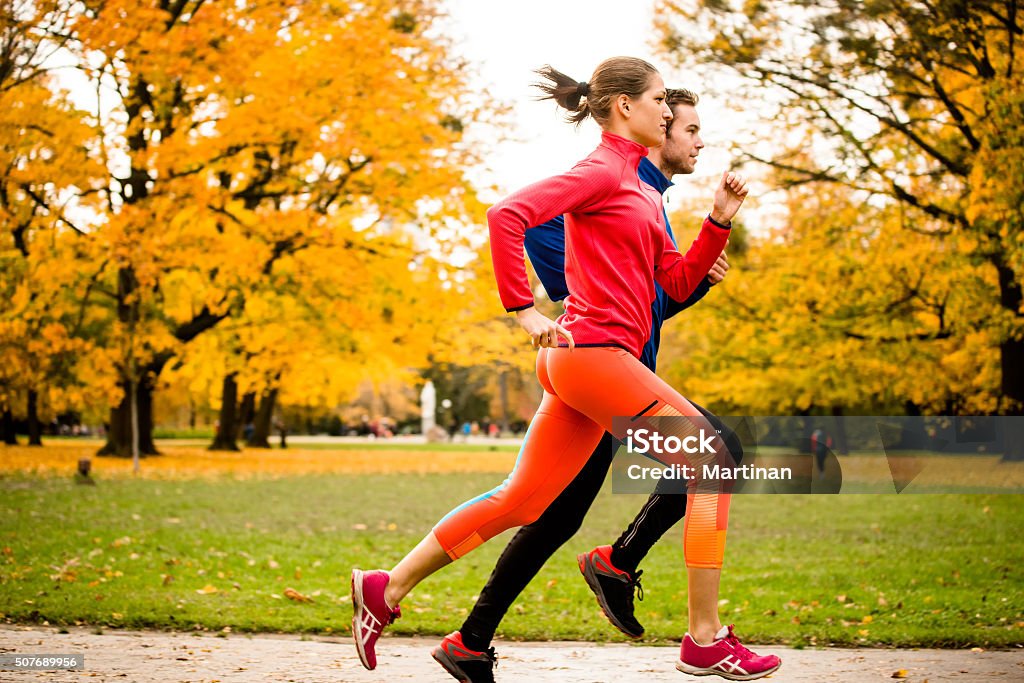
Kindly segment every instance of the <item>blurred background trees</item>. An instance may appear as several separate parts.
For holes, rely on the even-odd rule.
[[[892,413],[1019,414],[1024,406],[1024,337],[1021,278],[1024,261],[1024,94],[1020,43],[1024,21],[1014,1],[920,0],[754,2],[661,0],[655,13],[662,52],[734,107],[756,111],[757,130],[733,132],[733,153],[783,198],[785,224],[761,228],[713,310],[702,308],[680,333],[681,357],[672,369],[677,382],[711,401],[758,413],[781,414],[811,410]]]
[[[451,405],[437,418],[444,427],[485,420],[512,427],[529,419],[540,393],[532,376],[533,351],[498,305],[486,250],[482,203],[470,178],[486,150],[469,143],[468,128],[492,126],[501,103],[482,104],[469,91],[467,69],[443,31],[440,0],[218,2],[198,0],[0,0],[0,432],[9,443],[18,422],[37,444],[43,426],[58,418],[107,425],[105,454],[153,453],[156,425],[196,428],[216,424],[213,448],[266,445],[275,419],[293,429],[342,431],[381,416],[414,423],[419,388],[429,378]],[[667,327],[661,371],[684,393],[722,413],[1019,413],[1024,405],[1024,329],[1022,325],[1024,114],[1020,44],[1024,22],[1011,0],[803,1],[657,0],[654,33],[662,57],[687,76],[684,85],[718,96],[757,124],[723,132],[774,208],[766,224],[745,211],[730,247],[734,267],[725,283]],[[706,205],[674,207],[674,227],[684,242]]]

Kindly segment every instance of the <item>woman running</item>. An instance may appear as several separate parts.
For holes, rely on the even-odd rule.
[[[391,571],[352,572],[353,634],[362,664],[372,670],[376,665],[375,645],[385,626],[401,615],[397,603],[423,579],[506,529],[533,522],[576,475],[607,430],[624,440],[624,421],[685,416],[689,425],[672,434],[715,433],[699,411],[637,360],[650,332],[655,280],[673,299],[684,301],[709,272],[726,244],[730,222],[747,194],[746,182],[735,173],[724,173],[711,212],[686,256],[676,251],[664,227],[660,192],[640,181],[636,170],[648,147],[662,144],[671,114],[663,81],[654,67],[639,58],[616,57],[599,64],[589,83],[579,83],[548,66],[540,72],[549,81],[540,86],[548,96],[570,111],[569,120],[578,124],[592,116],[603,129],[600,146],[569,172],[541,181],[507,197],[488,211],[492,256],[501,300],[540,349],[536,372],[545,392],[511,474],[501,486],[454,509]],[[689,487],[684,546],[688,571],[690,628],[683,642],[679,670],[749,680],[769,674],[780,666],[777,656],[760,657],[746,649],[718,619],[717,604],[730,498],[721,485],[711,490],[695,478]],[[536,311],[524,261],[525,229],[565,214],[567,284],[571,293],[557,323]],[[728,452],[717,438],[713,452],[688,455],[680,460],[700,473],[703,465],[727,465]]]

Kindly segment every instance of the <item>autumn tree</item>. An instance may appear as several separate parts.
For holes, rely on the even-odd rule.
[[[52,57],[65,43],[49,35],[65,26],[72,3],[63,1],[23,2],[5,0],[0,3],[0,232],[0,393],[6,442],[14,442],[12,424],[15,414],[27,419],[30,445],[41,445],[41,417],[51,417],[58,411],[100,397],[101,387],[87,385],[78,374],[79,364],[90,348],[83,336],[81,310],[74,292],[88,289],[95,265],[82,262],[81,239],[90,226],[81,214],[91,208],[87,197],[101,179],[102,167],[89,157],[87,145],[95,133],[53,76]]]
[[[450,306],[442,300],[460,295],[443,287],[447,271],[436,259],[416,247],[401,233],[372,237],[348,235],[363,245],[364,249],[313,247],[280,262],[275,283],[251,294],[245,310],[215,334],[224,353],[199,352],[196,361],[217,367],[208,382],[211,389],[223,375],[219,429],[212,448],[233,450],[241,426],[250,421],[254,428],[248,445],[266,447],[276,404],[330,409],[352,398],[357,387],[364,382],[414,378],[413,369],[424,366],[439,328],[451,330],[459,321],[444,317]],[[204,372],[186,365],[182,372]],[[331,269],[317,266],[329,262]]]
[[[989,347],[998,351],[999,385],[995,403],[971,400],[970,408],[1018,414],[1024,404],[1024,329],[1021,325],[1024,209],[1024,99],[1019,42],[1024,22],[1013,0],[965,0],[849,2],[841,0],[736,2],[720,0],[687,3],[663,0],[656,15],[664,52],[679,64],[690,66],[712,83],[712,72],[725,75],[730,101],[758,104],[773,146],[742,139],[738,153],[783,172],[785,187],[814,182],[841,185],[886,208],[886,231],[895,219],[903,230],[922,236],[891,237],[923,255],[953,255],[934,264],[941,273],[959,273],[964,260],[989,270],[972,276],[968,289],[980,311],[995,298],[999,306],[983,319],[971,316],[969,308],[942,311],[941,300],[931,302],[930,332],[911,324],[900,340],[892,339],[892,327],[877,338],[907,348],[906,359],[919,358],[918,336],[949,333],[951,325],[958,324],[971,350],[984,354]],[[907,386],[907,398],[930,402],[922,393]],[[947,378],[940,353],[934,375]],[[907,380],[929,379],[926,368]],[[801,282],[801,287],[819,287],[821,283]],[[859,287],[848,294],[865,294]]]
[[[786,226],[759,232],[743,254],[733,254],[729,277],[710,292],[708,301],[689,310],[666,329],[665,375],[695,400],[707,402],[723,413],[769,415],[807,414],[976,413],[994,410],[999,396],[998,364],[992,350],[998,341],[986,323],[1000,305],[993,291],[992,273],[962,252],[935,249],[932,237],[904,229],[899,205],[867,202],[867,195],[838,184],[802,184],[788,191]]]
[[[93,340],[117,385],[105,453],[127,455],[135,438],[142,453],[154,453],[152,395],[166,366],[196,340],[230,317],[243,315],[252,292],[282,276],[282,263],[303,251],[324,247],[326,260],[304,265],[319,270],[335,268],[338,250],[366,251],[366,242],[381,230],[425,229],[447,216],[464,216],[467,191],[461,168],[470,155],[459,143],[462,123],[475,115],[462,101],[462,74],[437,30],[437,10],[433,1],[405,0],[235,3],[194,0],[107,1],[70,4],[51,24],[39,44],[60,40],[99,95],[94,116],[99,132],[88,147],[104,168],[99,225],[82,238],[86,257],[102,267],[89,294],[85,323],[97,332]]]

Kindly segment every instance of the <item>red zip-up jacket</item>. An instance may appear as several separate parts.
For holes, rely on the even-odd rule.
[[[566,173],[532,184],[495,204],[487,211],[492,257],[501,300],[507,311],[521,310],[534,305],[524,260],[524,232],[530,227],[539,225],[558,215],[565,214],[566,253],[565,272],[570,295],[565,301],[565,312],[557,321],[571,332],[578,346],[620,346],[638,358],[651,330],[651,304],[655,297],[655,280],[674,300],[684,301],[707,274],[724,248],[730,230],[706,218],[699,235],[685,256],[676,251],[664,227],[660,192],[640,181],[637,170],[640,159],[648,154],[645,146],[605,131],[600,145],[589,156]]]

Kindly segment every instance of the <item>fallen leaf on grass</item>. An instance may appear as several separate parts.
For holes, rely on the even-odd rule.
[[[208,584],[201,589],[197,589],[197,593],[206,595],[213,594],[218,592],[217,588],[211,584]]]
[[[304,603],[311,603],[314,601],[312,599],[306,596],[291,588],[286,588],[284,592],[284,596],[294,601]]]

